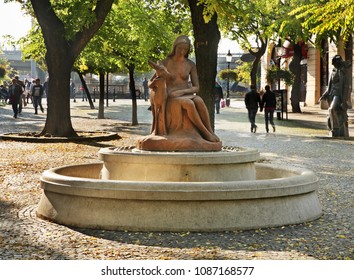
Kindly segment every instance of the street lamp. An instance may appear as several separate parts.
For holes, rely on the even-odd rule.
[[[284,49],[281,44],[281,40],[279,39],[278,43],[275,47],[275,51],[276,55],[277,63],[278,70],[282,69],[281,68],[281,60],[283,53]],[[278,77],[278,89],[280,93],[280,77]]]
[[[275,47],[275,48],[277,63],[278,70],[282,69],[281,68],[281,59],[284,54],[285,48],[282,46],[281,41],[279,38],[278,44]],[[283,114],[284,98],[283,94],[281,90],[280,81],[280,77],[278,77],[278,93],[280,94],[281,98],[281,112],[277,112],[277,119],[279,120],[283,119]]]
[[[226,102],[226,106],[228,106],[229,108],[230,104],[229,89],[229,78],[230,64],[232,60],[232,55],[229,50],[227,54],[226,55],[226,60],[228,65],[228,69],[227,84],[227,89]]]
[[[279,44],[275,46],[275,51],[278,58],[280,58],[284,55],[285,49],[281,44],[280,40],[278,43]]]

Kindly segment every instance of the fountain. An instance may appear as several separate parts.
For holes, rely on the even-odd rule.
[[[301,223],[319,218],[322,210],[317,196],[318,180],[313,172],[305,169],[287,168],[267,164],[255,163],[260,154],[256,150],[227,147],[218,152],[158,152],[140,151],[130,147],[100,149],[99,156],[103,163],[96,163],[59,167],[45,171],[41,178],[41,185],[44,191],[37,210],[37,216],[61,224],[78,227],[117,230],[146,231],[219,231],[270,227]]]
[[[319,218],[322,211],[317,195],[318,179],[313,172],[305,169],[288,168],[258,163],[259,154],[258,150],[235,147],[222,147],[222,143],[212,130],[206,107],[201,98],[193,94],[199,90],[196,68],[193,63],[186,58],[190,44],[188,37],[182,36],[177,38],[174,47],[175,63],[182,62],[177,68],[168,58],[160,64],[149,63],[157,71],[150,82],[153,120],[151,134],[139,139],[135,147],[102,148],[99,152],[101,162],[81,165],[64,166],[45,171],[40,179],[43,193],[36,212],[39,217],[61,224],[78,227],[117,230],[146,231],[219,231],[270,227],[301,223]],[[186,79],[175,86],[175,80]],[[188,76],[191,76],[192,84],[188,85]],[[179,77],[173,80],[173,74]]]

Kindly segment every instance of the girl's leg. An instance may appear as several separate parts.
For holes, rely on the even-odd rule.
[[[219,139],[214,133],[210,132],[204,124],[202,120],[202,116],[199,115],[195,104],[191,99],[186,98],[182,98],[180,99],[182,107],[187,111],[188,116],[192,122],[197,128],[206,140],[213,142],[217,142],[220,141]],[[208,116],[209,125],[210,127],[210,121]]]
[[[206,106],[205,105],[203,100],[198,96],[196,96],[193,100],[194,103],[202,121],[204,125],[207,129],[209,132],[214,133],[212,129],[208,111]]]

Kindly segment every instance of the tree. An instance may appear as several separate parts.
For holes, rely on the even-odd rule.
[[[228,34],[232,39],[237,41],[243,48],[248,50],[255,58],[253,61],[250,75],[251,79],[251,84],[257,85],[257,74],[261,58],[266,52],[269,40],[273,35],[271,27],[275,19],[273,10],[277,7],[275,1],[263,0],[232,0],[230,1],[225,1],[225,6],[222,12],[224,13],[220,24],[224,33]]]
[[[6,59],[7,58],[0,57],[0,80],[4,78],[6,76],[8,67],[9,67],[8,63]]]
[[[16,74],[16,72],[11,66],[9,62],[5,56],[1,56],[3,57],[0,57],[0,81],[3,80],[8,80]],[[1,55],[1,50],[0,53]]]
[[[169,25],[170,19],[177,14],[185,1],[178,2],[171,0],[159,1],[154,5],[155,1],[145,0],[139,9],[151,9],[144,17],[139,17],[140,13],[130,14],[131,21],[125,22],[126,31],[111,32],[114,37],[109,43],[110,52],[119,58],[118,65],[123,65],[131,71],[142,68],[142,60],[146,66],[147,59],[138,55],[141,45],[150,46],[155,43],[154,51],[150,53],[149,59],[160,58],[165,51],[166,41],[169,49],[172,44],[171,35],[173,33],[173,39],[179,34],[185,30],[183,27],[187,17],[183,14],[177,18],[176,24]],[[82,34],[91,30],[90,26],[95,24],[96,17],[92,17],[93,13],[88,12],[78,3],[73,3],[69,1],[51,3],[46,0],[44,7],[33,5],[38,20],[41,27],[46,47],[53,48],[46,55],[46,60],[50,77],[69,68],[79,53],[73,44],[78,44],[78,40],[83,38]],[[197,65],[199,69],[202,93],[210,112],[213,112],[213,90],[216,73],[217,51],[220,34],[216,22],[216,15],[210,16],[206,24],[204,11],[205,5],[198,5],[199,0],[187,1],[194,12],[194,30],[196,40],[195,45],[197,60]],[[48,133],[54,135],[66,135],[75,134],[70,122],[69,99],[69,93],[66,101],[49,98],[49,109],[47,121],[43,133]],[[54,55],[55,45],[50,43],[59,34],[65,34],[64,38],[60,43],[56,43],[62,50],[58,52],[61,62],[68,56],[70,63],[66,63],[64,68],[55,72],[53,65],[58,63]],[[131,9],[127,9],[135,6],[133,1],[121,1],[116,4],[125,5],[119,11],[119,15],[124,19]],[[58,125],[59,119],[53,117],[58,115],[58,104],[68,104],[60,112],[60,116],[65,115],[64,125]],[[74,24],[73,16],[80,12],[79,27]],[[55,36],[47,33],[52,19],[56,27],[51,31]],[[58,81],[50,84],[49,92],[59,87]],[[134,99],[135,91],[132,83],[131,88],[133,99],[133,113],[136,109]],[[154,32],[144,32],[153,30],[144,28],[150,26],[150,22],[154,22]],[[133,27],[134,20],[140,22],[139,29]],[[65,89],[66,85],[60,79],[60,87]],[[51,10],[47,16],[44,12],[45,8]],[[156,7],[159,7],[162,13],[156,13]],[[85,44],[80,44],[81,50],[89,40],[85,40]],[[57,99],[61,95],[52,93]],[[60,11],[58,17],[53,11]],[[75,50],[75,57],[70,53]],[[131,82],[133,76],[130,72]],[[159,19],[157,25],[155,19]],[[61,74],[61,77],[69,75]],[[36,4],[36,0],[31,1]],[[43,18],[39,21],[39,16]]]
[[[69,90],[70,74],[76,59],[81,52],[103,23],[111,7],[114,0],[99,0],[91,2],[81,2],[66,0],[68,1],[53,2],[49,0],[30,0],[36,18],[41,28],[46,48],[46,53],[45,58],[50,79],[49,84],[48,109],[46,122],[42,134],[66,137],[77,135],[72,126],[70,114],[70,94]]]
[[[22,55],[24,59],[32,59],[37,62],[36,63],[42,70],[47,71],[47,67],[45,59],[46,51],[46,47],[43,38],[42,32],[40,27],[37,21],[33,21],[32,27],[27,36],[25,36],[19,39],[18,42],[20,44],[22,52]]]
[[[337,0],[317,1],[311,0],[313,1],[305,1],[305,3],[293,9],[290,15],[295,15],[297,19],[301,20],[301,25],[312,34],[316,35],[315,38],[315,45],[320,48],[322,40],[328,38],[337,43],[342,40],[347,43],[354,30],[354,0]]]
[[[129,87],[132,98],[132,125],[138,125],[137,112],[137,106],[135,84],[135,72],[149,71],[148,60],[158,60],[164,58],[169,50],[176,35],[190,30],[191,26],[190,22],[182,19],[188,14],[183,6],[174,4],[174,1],[168,1],[164,0],[158,1],[144,1],[131,0],[127,1],[120,1],[112,6],[112,10],[107,17],[106,21],[85,49],[80,59],[81,67],[89,67],[92,71],[97,72],[96,69],[103,73],[115,69],[129,74]]]
[[[275,34],[284,41],[285,40],[289,41],[294,50],[294,54],[290,63],[289,64],[289,70],[293,73],[294,77],[293,83],[291,91],[291,95],[290,100],[291,100],[292,112],[297,113],[301,113],[300,103],[301,83],[301,65],[300,63],[302,59],[302,45],[310,40],[311,34],[308,30],[302,27],[301,22],[298,18],[291,14],[291,11],[297,7],[302,6],[306,3],[308,3],[308,0],[298,0],[292,1],[286,0],[288,1],[281,2],[276,12],[276,17],[277,19],[272,27]]]
[[[132,99],[132,125],[138,125],[137,112],[137,102],[135,80],[135,71],[148,70],[148,60],[160,59],[166,54],[170,47],[172,41],[176,35],[172,31],[177,24],[173,21],[177,18],[171,12],[170,1],[141,1],[131,0],[129,1],[120,1],[116,8],[116,13],[112,14],[115,18],[109,22],[114,22],[115,26],[110,26],[108,30],[114,30],[115,37],[109,36],[109,47],[113,56],[117,59],[119,64],[128,72],[129,78],[129,88]]]
[[[75,68],[79,74],[80,79],[83,86],[89,98],[89,92],[84,79],[83,78],[83,74],[92,73],[99,75],[99,94],[98,119],[104,119],[104,98],[105,78],[108,73],[112,73],[117,71],[118,67],[116,61],[111,57],[107,51],[107,40],[102,36],[105,32],[101,32],[103,25],[100,29],[91,40],[82,52],[75,63]],[[93,109],[93,106],[90,107]]]
[[[330,40],[335,43],[338,49],[343,48],[345,52],[344,60],[350,60],[351,62],[353,40],[354,18],[354,0],[328,0],[326,1],[312,1],[294,9],[290,14],[300,20],[302,27],[310,33],[314,35],[314,44],[318,49],[322,49],[322,42]],[[347,82],[345,86],[348,98],[347,101],[349,108],[352,108],[350,92],[351,83]],[[346,75],[350,77],[352,76],[353,71],[351,67],[346,67]]]
[[[217,70],[217,56],[218,44],[220,40],[220,32],[217,23],[217,15],[215,11],[215,6],[212,5],[208,6],[208,1],[188,0],[191,12],[195,40],[194,44],[196,56],[196,62],[200,86],[200,93],[209,111],[212,126],[214,127],[214,93],[215,81]]]
[[[236,62],[236,69],[235,69],[237,76],[238,81],[241,82],[249,84],[251,83],[250,80],[250,75],[253,64],[252,62],[245,62],[241,60]],[[257,74],[257,79],[259,79],[260,73],[259,71]]]

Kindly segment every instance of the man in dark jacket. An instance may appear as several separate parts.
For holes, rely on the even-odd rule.
[[[39,106],[41,111],[44,112],[43,106],[42,106],[41,102],[44,91],[43,87],[40,83],[40,79],[38,77],[35,81],[35,85],[32,88],[32,93],[31,91],[33,101],[33,105],[35,109],[35,114],[38,114],[38,106]]]
[[[248,111],[248,117],[251,124],[251,132],[256,133],[257,127],[257,125],[255,123],[256,116],[260,102],[261,102],[259,93],[256,90],[256,86],[254,85],[252,85],[250,86],[251,90],[250,92],[246,93],[244,101],[245,101],[245,104]]]
[[[260,109],[261,113],[264,107],[265,113],[265,125],[267,133],[269,132],[269,123],[271,124],[273,128],[273,132],[275,132],[275,127],[273,119],[274,112],[276,105],[276,100],[275,93],[270,90],[270,86],[266,84],[265,89],[266,91],[263,96],[261,102]]]
[[[22,87],[18,84],[18,80],[13,78],[12,83],[9,88],[9,98],[12,105],[13,112],[14,114],[14,118],[17,118],[18,114],[21,113],[21,107],[20,107],[22,100],[21,101],[22,95]]]
[[[224,100],[223,92],[222,88],[218,82],[215,82],[214,97],[216,113],[219,114],[220,112],[220,103],[223,98]]]

